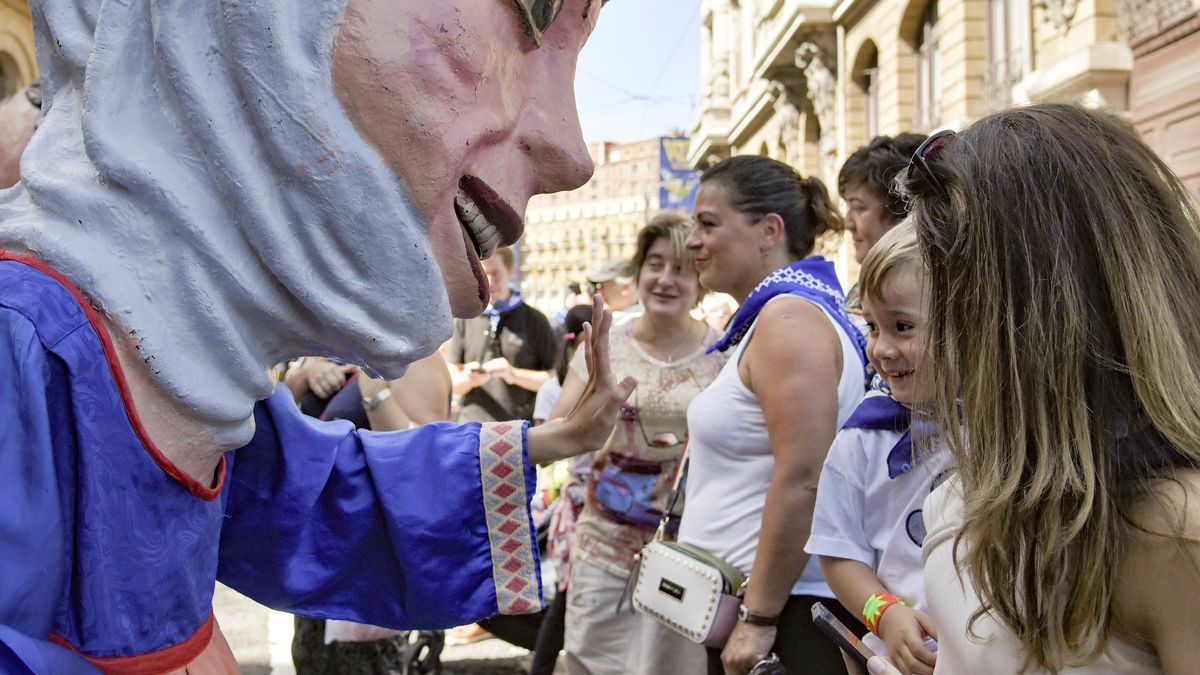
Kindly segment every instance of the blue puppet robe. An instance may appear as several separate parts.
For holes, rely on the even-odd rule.
[[[106,331],[86,299],[62,277],[38,262],[0,251],[0,473],[5,487],[0,490],[0,672],[63,673],[67,672],[160,673],[184,667],[213,642],[212,596],[218,580],[271,607],[294,613],[400,628],[433,628],[464,624],[499,613],[532,613],[542,608],[538,562],[528,507],[534,486],[534,470],[524,454],[524,423],[433,425],[391,434],[356,431],[350,423],[320,422],[301,415],[283,386],[255,408],[256,432],[250,444],[224,456],[211,485],[202,485],[176,469],[144,436]]]

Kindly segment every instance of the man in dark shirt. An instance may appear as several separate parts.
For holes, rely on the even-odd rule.
[[[519,294],[509,287],[515,268],[514,255],[510,249],[502,248],[482,264],[488,277],[492,302],[481,317],[456,320],[450,354],[452,380],[455,394],[462,395],[459,422],[474,421],[486,422],[522,419],[531,421],[537,389],[552,375],[557,351],[557,343],[549,321],[541,312],[523,303]]]

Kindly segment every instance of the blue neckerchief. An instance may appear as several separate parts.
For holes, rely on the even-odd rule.
[[[512,288],[508,299],[498,301],[488,305],[483,311],[483,315],[488,317],[491,325],[494,328],[498,326],[502,316],[510,312],[514,309],[523,304],[523,300],[519,291]]]
[[[769,300],[781,294],[792,294],[809,300],[827,310],[829,314],[855,343],[857,352],[865,370],[867,363],[865,352],[865,337],[851,321],[844,305],[845,301],[832,263],[821,256],[811,256],[773,271],[752,291],[733,318],[725,335],[707,351],[725,351],[739,343],[744,337],[762,309]]]
[[[889,395],[881,393],[866,396],[842,427],[886,431],[902,434],[887,455],[888,477],[894,479],[912,469],[915,464],[911,441],[911,413],[909,409],[898,402]]]

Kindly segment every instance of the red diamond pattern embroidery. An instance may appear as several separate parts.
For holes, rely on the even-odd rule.
[[[529,519],[524,470],[524,452],[511,452],[517,448],[523,448],[524,424],[506,422],[481,424],[479,452],[483,498],[492,556],[493,580],[496,591],[498,611],[503,614],[526,614],[538,612],[542,607],[537,565]]]

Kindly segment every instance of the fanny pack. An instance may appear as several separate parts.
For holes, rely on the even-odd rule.
[[[668,462],[643,460],[616,454],[608,454],[607,458],[613,465],[602,470],[594,471],[588,485],[589,494],[600,513],[610,520],[650,530],[655,530],[667,515],[667,531],[674,533],[678,528],[679,517],[671,515],[672,508],[667,509],[666,514],[653,506],[655,489],[662,482],[663,466]]]
[[[681,491],[680,487],[687,467],[687,449],[676,477],[671,499],[653,539],[639,552],[622,597],[617,606],[618,613],[627,600],[631,600],[632,608],[649,616],[692,641],[713,648],[723,648],[736,624],[745,578],[736,568],[712,553],[695,545],[663,540],[668,520]]]

